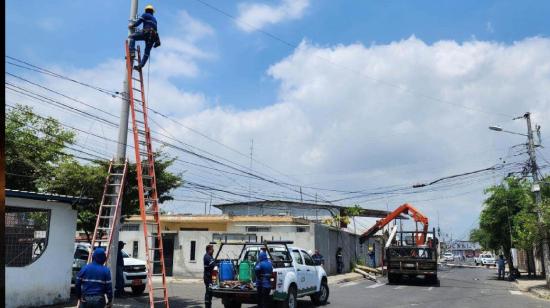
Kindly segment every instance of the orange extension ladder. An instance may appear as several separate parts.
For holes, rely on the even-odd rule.
[[[126,64],[128,84],[128,98],[130,106],[136,160],[140,213],[142,221],[145,240],[145,250],[147,266],[147,273],[150,307],[169,307],[168,294],[166,283],[166,276],[162,236],[159,214],[158,198],[154,162],[154,156],[152,146],[150,129],[148,125],[148,113],[142,71],[134,68],[134,60],[130,56],[128,41],[126,41]],[[140,50],[138,45],[136,61],[140,63]],[[161,281],[153,280],[153,276],[161,276]],[[157,265],[160,273],[154,273],[155,265]]]

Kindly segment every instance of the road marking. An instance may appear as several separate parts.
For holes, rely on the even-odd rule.
[[[522,293],[521,291],[509,290],[509,292],[513,295],[521,295]]]
[[[426,289],[426,291],[430,291],[434,288],[432,287],[430,287]]]
[[[392,289],[396,290],[403,289],[407,287],[405,286],[398,286]]]
[[[382,283],[378,283],[365,287],[368,288],[377,288],[385,284]]]

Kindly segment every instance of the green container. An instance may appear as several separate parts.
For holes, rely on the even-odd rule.
[[[239,268],[239,281],[247,283],[252,281],[254,273],[253,269],[253,265],[250,261],[246,260],[245,260],[240,263]]]

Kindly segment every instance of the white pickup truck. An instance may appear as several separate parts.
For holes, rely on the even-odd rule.
[[[486,254],[482,254],[478,257],[475,257],[474,259],[475,265],[479,265],[494,266],[496,265],[495,259],[493,255],[492,254],[488,254],[484,253]]]
[[[242,303],[257,303],[257,292],[254,279],[242,281],[242,277],[237,277],[239,265],[245,261],[250,262],[252,273],[260,250],[265,249],[273,266],[272,286],[271,295],[273,301],[277,303],[278,307],[293,308],[297,307],[297,298],[306,296],[310,296],[314,305],[326,305],[329,295],[329,289],[327,279],[327,275],[322,266],[316,264],[308,253],[304,249],[290,246],[293,242],[289,241],[268,241],[261,243],[244,242],[236,243],[219,243],[215,259],[217,266],[213,274],[213,282],[210,288],[214,297],[221,298],[225,308],[240,308]],[[227,270],[229,261],[235,269],[235,277],[229,280],[223,279],[224,274],[220,271]],[[224,254],[224,248],[229,248],[228,253]],[[231,256],[226,258],[223,256]]]

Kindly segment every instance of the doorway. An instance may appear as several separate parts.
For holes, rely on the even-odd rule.
[[[166,276],[173,276],[173,262],[174,250],[175,234],[162,234],[163,247]],[[159,263],[154,263],[153,272],[157,274],[161,272]],[[158,250],[155,250],[154,255],[154,260],[160,260],[160,255]],[[158,239],[159,238],[155,238],[155,243],[154,247],[159,247]]]

